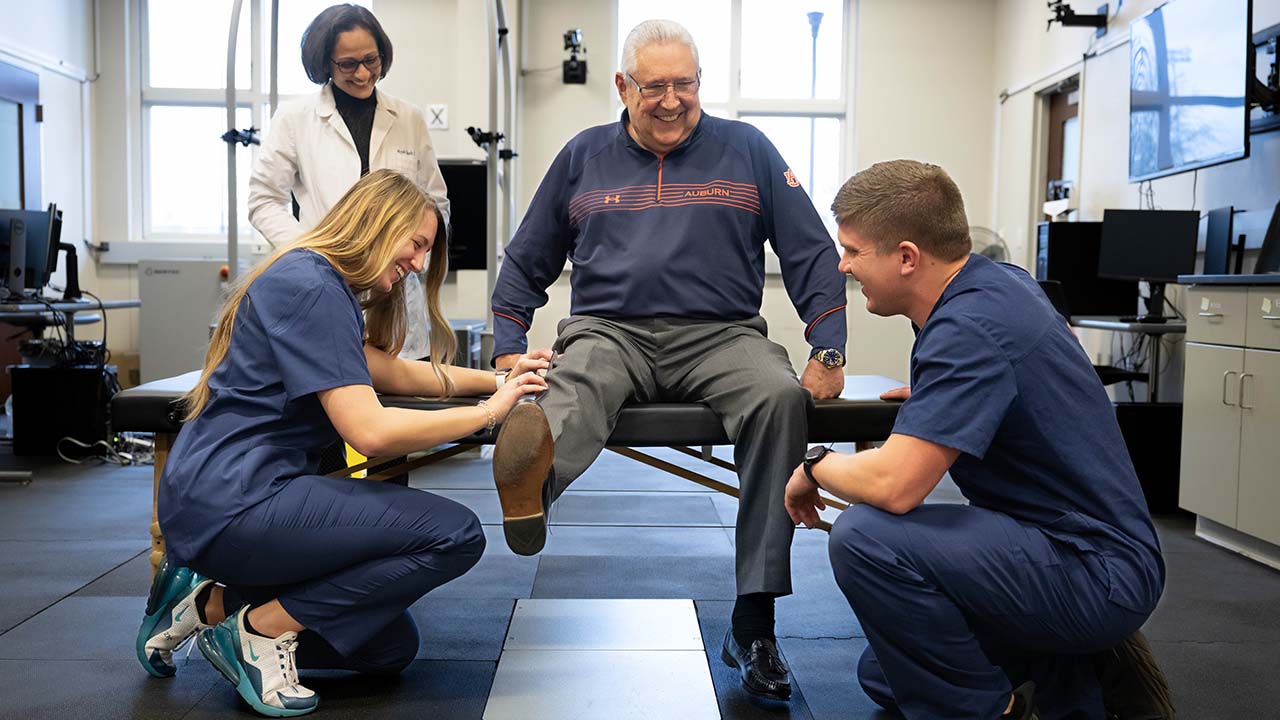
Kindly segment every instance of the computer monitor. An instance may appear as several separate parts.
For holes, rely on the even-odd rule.
[[[1163,321],[1164,283],[1176,281],[1179,275],[1194,273],[1200,213],[1195,211],[1133,210],[1106,209],[1104,215],[1097,275],[1104,278],[1148,281],[1151,289],[1147,315],[1140,321],[1157,322]]]
[[[1259,253],[1253,270],[1255,274],[1280,273],[1280,203],[1277,203],[1273,212]]]
[[[1102,231],[1102,222],[1043,222],[1037,227],[1037,250],[1036,277],[1038,281],[1059,283],[1055,290],[1062,294],[1062,300],[1070,315],[1079,316],[1120,316],[1133,314],[1137,307],[1138,289],[1136,281],[1099,278],[1098,273],[1099,255]]]
[[[484,270],[487,263],[487,166],[482,162],[466,160],[442,160],[438,162],[445,183],[450,204],[449,270]]]
[[[62,213],[51,203],[46,211],[0,209],[0,285],[11,295],[34,294],[45,286],[56,269],[62,222]],[[15,234],[21,235],[22,242],[15,246],[12,239]]]
[[[1228,206],[1221,208],[1217,208],[1209,212],[1206,226],[1204,260],[1202,270],[1204,275],[1227,274],[1232,273],[1231,258],[1234,207]]]

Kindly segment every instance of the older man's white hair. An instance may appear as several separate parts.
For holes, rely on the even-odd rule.
[[[636,71],[636,54],[639,49],[652,44],[667,43],[682,43],[691,50],[696,66],[700,68],[698,51],[692,36],[684,26],[674,21],[662,19],[651,19],[640,23],[629,33],[623,45],[622,60],[623,73],[632,74]]]

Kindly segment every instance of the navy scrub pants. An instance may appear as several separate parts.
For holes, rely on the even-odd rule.
[[[1037,683],[1037,702],[1043,719],[1105,717],[1090,655],[1118,644],[1141,626],[1147,616],[1109,601],[1107,571],[1099,554],[1079,552],[1002,513],[961,505],[926,505],[899,516],[865,505],[854,505],[839,517],[830,533],[829,552],[836,579],[862,625],[869,643],[858,665],[858,678],[865,692],[880,705],[913,720],[996,718],[1006,709],[1013,687],[1031,679]]]
[[[308,630],[299,634],[297,663],[304,668],[336,668],[370,672],[398,672],[414,659],[418,648],[417,628],[406,609],[429,591],[466,573],[481,557],[486,542],[479,521],[469,509],[453,501],[421,491],[374,481],[305,475],[288,482],[279,493],[238,515],[189,566],[227,586],[224,602],[229,614],[245,603],[259,605],[278,598],[285,610]]]

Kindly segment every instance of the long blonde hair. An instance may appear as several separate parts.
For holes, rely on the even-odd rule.
[[[455,349],[454,332],[440,309],[439,292],[448,270],[447,230],[437,207],[411,180],[395,171],[384,169],[370,172],[354,184],[315,227],[291,243],[279,249],[237,283],[220,311],[199,381],[184,397],[187,421],[195,419],[211,399],[207,380],[223,361],[229,349],[238,310],[251,284],[282,256],[295,249],[310,249],[325,258],[339,273],[355,293],[365,314],[365,343],[395,356],[403,346],[406,330],[406,309],[404,295],[398,285],[385,293],[376,290],[376,283],[391,265],[404,240],[417,230],[427,212],[436,213],[437,230],[430,254],[426,284],[426,303],[430,318],[430,362],[446,398],[454,392],[454,384],[447,371]]]

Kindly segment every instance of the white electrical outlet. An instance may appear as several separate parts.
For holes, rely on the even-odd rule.
[[[432,104],[427,106],[427,125],[430,130],[448,130],[448,108],[447,104]]]

